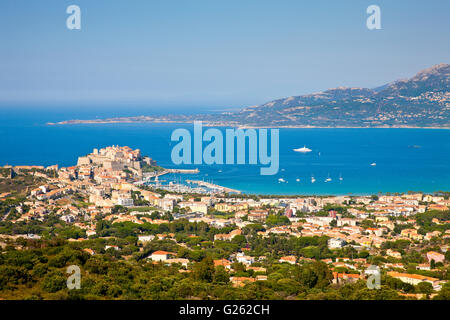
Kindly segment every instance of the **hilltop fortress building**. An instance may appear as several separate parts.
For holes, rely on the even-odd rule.
[[[140,175],[142,174],[142,167],[145,165],[152,166],[156,165],[156,162],[147,156],[143,157],[139,149],[133,150],[127,146],[122,147],[118,146],[110,146],[99,150],[95,148],[92,153],[86,156],[78,158],[77,166],[81,167],[86,166],[100,166],[107,170],[116,171],[124,170],[126,168],[131,169]]]

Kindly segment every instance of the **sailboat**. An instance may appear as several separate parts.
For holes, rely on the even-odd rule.
[[[328,182],[332,181],[332,180],[328,174],[328,178],[324,180],[326,181],[324,182]]]
[[[339,180],[342,181],[343,181],[342,175],[340,173]]]
[[[314,183],[316,180],[313,175],[311,178],[311,183]]]

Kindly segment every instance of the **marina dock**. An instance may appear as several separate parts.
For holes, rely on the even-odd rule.
[[[212,189],[216,189],[224,192],[241,194],[241,191],[225,187],[207,182],[199,180],[186,180],[187,183],[198,184],[196,185],[207,187]]]

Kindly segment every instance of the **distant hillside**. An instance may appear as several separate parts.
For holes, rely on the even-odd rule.
[[[418,73],[412,78],[405,80],[399,80],[374,89],[341,87],[317,93],[274,100],[259,106],[248,107],[238,112],[231,112],[209,115],[171,115],[156,117],[145,116],[96,120],[74,120],[62,122],[59,124],[90,123],[131,122],[190,122],[194,120],[202,120],[210,125],[221,126],[292,127],[440,127],[450,128],[450,99],[449,86],[450,64],[439,64]]]
[[[242,124],[259,126],[263,125],[280,126],[355,126],[359,127],[386,126],[450,127],[450,99],[449,86],[450,64],[440,64],[420,72],[410,79],[397,81],[375,89],[357,88],[337,88],[313,94],[289,97],[272,101],[259,106],[246,108],[236,114],[223,114],[224,117]]]

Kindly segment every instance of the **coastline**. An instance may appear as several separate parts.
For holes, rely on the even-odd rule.
[[[301,125],[287,125],[276,126],[270,125],[264,126],[242,125],[235,123],[220,123],[202,122],[202,125],[206,127],[237,127],[241,129],[262,129],[266,128],[271,129],[276,129],[280,128],[287,129],[443,129],[448,130],[450,127],[446,127],[426,126],[422,127],[418,126],[403,125],[391,126],[384,125],[376,126],[323,126]],[[67,125],[90,124],[113,124],[128,123],[126,124],[135,123],[139,124],[146,123],[169,123],[192,124],[194,121],[168,120],[156,120],[150,121],[140,120],[127,120],[69,120],[57,122],[47,122],[46,125]]]

